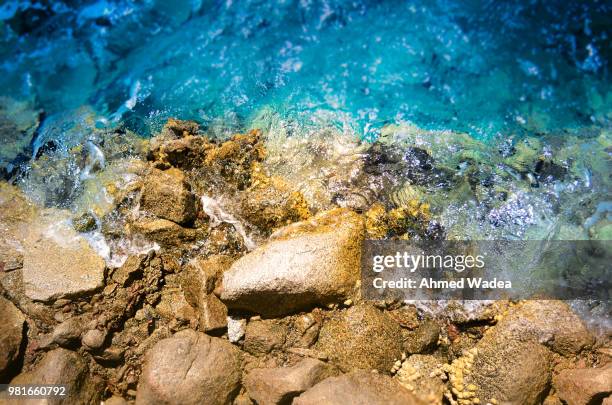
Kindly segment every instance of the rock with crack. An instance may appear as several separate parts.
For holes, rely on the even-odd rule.
[[[291,367],[274,368],[264,369],[252,369],[245,378],[244,384],[251,398],[255,400],[258,405],[277,405],[290,404],[292,399],[324,379],[335,374],[333,368],[324,362],[314,359],[308,358]]]
[[[43,403],[50,404],[60,404],[65,403],[86,404],[99,403],[101,394],[103,389],[99,380],[91,376],[87,365],[81,356],[76,353],[62,348],[58,348],[47,353],[39,363],[30,371],[18,375],[11,382],[12,385],[66,385],[69,398],[58,398],[48,399]],[[31,403],[30,399],[10,403],[25,404]]]
[[[285,314],[313,306],[341,302],[354,295],[360,272],[361,247],[364,235],[363,219],[357,214],[347,209],[334,209],[320,214],[307,221],[296,223],[282,228],[272,235],[269,242],[236,261],[223,277],[221,298],[229,308],[246,310],[271,316]]]
[[[138,386],[136,398],[136,404],[177,404],[186,405],[193,404],[220,405],[230,403],[238,393],[241,379],[241,357],[240,350],[227,341],[196,332],[190,329],[186,329],[169,338],[162,340],[153,346],[147,353]]]
[[[359,405],[423,405],[425,404],[389,376],[367,371],[359,371],[336,377],[330,377],[317,384],[295,399],[293,405],[342,405],[346,404]]]
[[[3,381],[4,375],[11,371],[11,367],[15,364],[20,354],[25,328],[25,317],[11,302],[0,296],[0,330],[0,381]]]

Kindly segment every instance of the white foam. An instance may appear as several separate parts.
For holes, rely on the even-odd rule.
[[[256,245],[253,241],[247,234],[242,223],[233,216],[225,211],[223,209],[218,201],[210,197],[203,195],[201,198],[202,205],[204,212],[211,218],[211,226],[214,227],[222,223],[230,223],[234,228],[242,237],[246,246],[249,251],[254,249]]]

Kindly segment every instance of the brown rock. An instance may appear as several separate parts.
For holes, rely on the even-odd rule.
[[[146,256],[142,255],[138,256],[132,255],[127,258],[123,265],[115,270],[112,275],[112,280],[124,287],[127,285],[130,280],[134,279],[137,275],[142,273],[142,267]]]
[[[247,324],[243,349],[249,353],[258,356],[266,354],[270,352],[274,349],[278,349],[282,347],[286,340],[286,336],[288,331],[286,326],[282,324],[278,321],[273,319],[265,319],[251,321]]]
[[[532,301],[523,302],[511,308],[495,327],[489,329],[475,347],[477,354],[470,359],[462,358],[462,365],[472,364],[470,373],[462,372],[465,381],[454,383],[465,387],[470,384],[476,386],[475,394],[482,402],[495,399],[501,403],[512,404],[536,404],[544,400],[550,385],[553,351],[566,355],[576,353],[592,344],[593,338],[579,318],[573,313],[565,303],[558,301]]]
[[[74,345],[80,338],[83,331],[83,321],[81,317],[72,317],[62,322],[62,323],[55,327],[52,334],[52,341],[60,346],[65,347],[70,347]]]
[[[206,332],[221,329],[225,329],[227,326],[227,314],[228,316],[227,307],[213,294],[208,294],[199,304],[197,307],[198,315],[199,315],[200,329]]]
[[[389,371],[397,360],[401,358],[402,348],[401,329],[392,318],[370,304],[361,304],[333,315],[331,319],[324,323],[319,333],[319,339],[314,348],[323,352],[332,360],[336,362],[343,371],[349,371],[359,369],[375,369],[381,371]]]
[[[189,324],[193,319],[194,323],[198,316],[195,308],[189,304],[184,295],[183,292],[178,289],[165,288],[163,289],[160,301],[155,308],[157,313],[169,323],[173,318]]]
[[[189,225],[195,220],[197,213],[197,201],[195,195],[191,193],[190,188],[186,181],[183,173],[179,169],[172,168],[165,171],[156,169],[152,169],[145,179],[140,202],[140,208],[160,218],[169,220],[182,225]]]
[[[496,327],[499,333],[510,335],[518,339],[536,341],[544,344],[554,351],[563,355],[573,355],[590,346],[594,343],[594,338],[580,318],[571,310],[567,304],[561,301],[547,300],[528,300],[510,310],[507,316],[502,319]]]
[[[336,209],[319,214],[310,220],[290,225],[275,233],[269,242],[236,261],[228,271],[224,273],[221,298],[229,308],[244,309],[270,316],[285,314],[307,307],[345,301],[353,296],[360,271],[361,249],[364,232],[363,221],[359,215],[347,209]]]
[[[11,366],[15,364],[20,354],[21,346],[24,338],[25,326],[25,317],[11,302],[0,296],[0,381],[4,382],[4,377],[10,370]]]
[[[277,177],[268,178],[261,176],[261,180],[254,184],[242,194],[241,211],[244,218],[264,231],[268,233],[277,228],[293,222],[305,220],[311,215],[306,201],[301,193],[291,190],[289,186],[281,179]]]
[[[136,398],[136,404],[179,404],[183,405],[196,404],[205,404],[220,405],[230,403],[238,393],[241,377],[241,360],[240,351],[228,341],[186,329],[167,339],[161,340],[147,352],[145,361],[139,382]]]
[[[554,378],[553,382],[559,397],[569,405],[582,405],[593,404],[612,394],[612,363],[608,363],[606,366],[599,368],[577,369],[567,369],[562,371]]]
[[[105,400],[104,399],[103,405],[128,405],[128,402],[123,398],[118,396],[114,396]]]
[[[108,332],[97,329],[92,329],[85,332],[82,338],[82,343],[87,349],[94,350],[101,348],[104,344]]]
[[[62,219],[61,213],[51,211],[46,215],[39,219],[39,222],[30,226],[25,248],[23,271],[23,280],[26,296],[33,300],[45,302],[64,297],[75,297],[90,293],[102,287],[104,278],[105,262],[91,247],[85,239],[81,237],[71,228],[61,223],[53,223]]]
[[[64,403],[83,404],[89,404],[98,403],[102,392],[102,386],[100,386],[100,382],[89,374],[88,368],[83,358],[76,353],[65,349],[58,348],[47,353],[39,363],[31,371],[20,374],[11,381],[11,385],[66,385],[69,398],[63,398],[47,399],[45,404],[60,404]],[[27,400],[11,402],[11,403],[24,404],[32,403]]]
[[[258,405],[271,405],[290,404],[292,399],[314,385],[326,378],[334,374],[332,368],[325,363],[318,360],[306,358],[293,367],[289,367],[266,369],[252,369],[245,378],[244,384],[251,398],[255,400]]]
[[[163,219],[152,219],[144,218],[132,224],[131,229],[132,231],[143,235],[150,240],[156,242],[165,247],[176,247],[186,243],[194,242],[198,236],[198,230],[188,228],[184,228],[174,222]]]
[[[192,261],[181,275],[180,283],[186,298],[190,305],[196,309],[200,323],[200,328],[205,331],[210,331],[227,327],[227,307],[213,294],[217,281],[224,271],[228,269],[232,262],[230,257],[221,255],[217,255],[205,260],[201,259],[197,259]]]
[[[231,257],[223,255],[216,255],[205,259],[197,258],[189,262],[181,276],[181,286],[189,302],[196,302],[202,297],[213,292],[217,286],[224,272],[230,268],[234,260]]]
[[[404,345],[403,345],[405,352],[409,354],[429,352],[437,346],[440,332],[440,327],[434,320],[426,320],[415,330],[410,332],[404,333]]]
[[[424,404],[411,393],[390,377],[376,373],[365,371],[359,371],[337,377],[329,377],[308,390],[294,400],[293,405],[343,405],[347,404],[356,405],[419,405]]]

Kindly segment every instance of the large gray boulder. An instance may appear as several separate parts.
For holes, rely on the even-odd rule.
[[[241,379],[241,357],[240,350],[227,341],[196,332],[190,329],[186,329],[169,338],[162,340],[156,344],[147,352],[137,391],[136,404],[145,404],[149,405],[158,404],[170,405],[175,404],[187,405],[191,404],[220,405],[231,403],[232,399],[237,395]]]
[[[293,224],[283,228],[272,235],[269,242],[236,261],[223,277],[221,298],[229,308],[247,310],[266,315],[279,315],[314,306],[344,301],[353,296],[360,272],[361,248],[364,236],[364,224],[359,215],[347,209],[335,209],[320,214],[309,220]]]
[[[391,377],[366,371],[359,371],[337,377],[328,378],[311,388],[294,400],[293,405],[343,405],[347,404],[356,405],[424,405],[421,401]]]

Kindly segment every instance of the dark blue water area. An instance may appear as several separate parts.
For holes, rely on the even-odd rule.
[[[606,2],[437,0],[433,1],[367,1],[315,0],[257,1],[155,0],[53,1],[4,1],[0,7],[0,95],[32,100],[50,117],[89,104],[101,118],[99,126],[122,122],[146,136],[170,116],[197,120],[206,126],[218,123],[232,129],[245,127],[265,110],[294,123],[336,125],[365,137],[375,136],[386,123],[411,122],[424,128],[461,130],[483,139],[520,133],[559,133],[609,125],[612,103],[609,75],[611,8]]]

